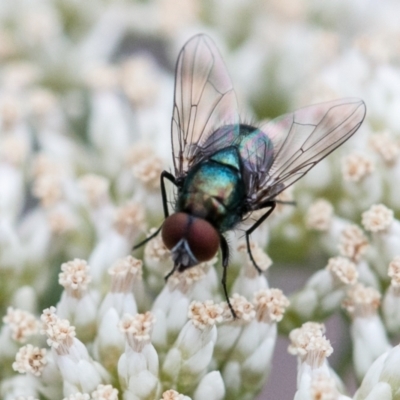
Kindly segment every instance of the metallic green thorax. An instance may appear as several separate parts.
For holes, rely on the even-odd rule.
[[[241,220],[242,214],[241,209],[243,206],[246,195],[245,186],[241,173],[240,156],[236,147],[232,146],[223,149],[215,153],[209,158],[199,163],[191,168],[178,195],[177,211],[185,212],[197,217],[207,220],[221,232],[231,229]]]

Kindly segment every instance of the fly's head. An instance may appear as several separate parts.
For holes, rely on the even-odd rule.
[[[178,212],[168,217],[165,221],[162,228],[162,238],[165,245],[171,251],[173,261],[179,272],[198,264],[212,259],[217,252],[220,242],[218,231],[207,221],[182,212]]]

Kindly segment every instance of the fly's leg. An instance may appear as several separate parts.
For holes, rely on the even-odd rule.
[[[164,215],[166,219],[169,215],[167,200],[167,196],[165,187],[164,178],[168,179],[171,182],[176,186],[178,186],[178,185],[174,176],[170,173],[164,170],[161,174],[160,178],[161,190],[163,205]]]
[[[220,235],[220,243],[222,254],[222,259],[223,273],[221,282],[222,284],[225,297],[230,310],[233,317],[234,319],[238,318],[231,304],[228,294],[226,283],[227,276],[227,272],[229,260],[229,247],[226,240],[224,236]]]
[[[162,196],[163,208],[165,219],[169,216],[168,208],[166,191],[165,187],[164,178],[168,179],[170,181],[176,186],[178,186],[174,176],[170,173],[166,171],[163,171],[160,176],[161,192]],[[134,246],[132,250],[135,250],[139,248],[144,245],[158,235],[158,234],[162,228],[162,224],[156,231],[144,240]]]
[[[132,248],[132,252],[133,251],[139,248],[151,240],[158,235],[162,227],[162,224],[157,230],[145,239],[137,244]]]
[[[175,265],[175,263],[173,267],[167,274],[167,275],[164,276],[165,283],[166,282],[167,282],[169,278],[179,267],[179,265]]]
[[[297,205],[296,201],[290,201],[278,200],[274,200],[274,202],[278,204],[289,205],[295,206]]]
[[[259,273],[262,273],[262,270],[260,269],[255,261],[251,251],[250,242],[250,237],[251,233],[261,225],[261,223],[265,221],[273,211],[275,209],[276,205],[276,201],[268,201],[266,202],[260,206],[260,209],[266,207],[270,207],[270,209],[263,215],[245,232],[246,236],[247,251],[252,262],[254,266]]]

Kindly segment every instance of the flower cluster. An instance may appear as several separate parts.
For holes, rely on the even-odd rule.
[[[280,394],[268,394],[269,398],[284,398],[286,386],[295,399],[395,399],[400,389],[399,346],[395,341],[400,331],[400,222],[399,217],[400,143],[400,46],[399,3],[383,0],[379,5],[364,2],[303,0],[273,0],[266,2],[175,0],[68,1],[20,0],[0,3],[0,313],[0,397],[5,400],[63,399],[68,400],[212,400],[257,398],[274,369],[273,354],[279,333],[290,337],[289,353],[298,358],[297,381],[277,380]],[[367,104],[367,116],[358,134],[291,188],[280,195],[275,212],[251,235],[252,256],[263,272],[259,275],[249,257],[240,233],[263,214],[252,213],[235,232],[227,233],[231,254],[228,272],[228,288],[233,315],[220,284],[222,272],[220,256],[163,280],[174,264],[159,235],[132,254],[133,246],[156,231],[164,219],[160,190],[160,172],[171,169],[170,125],[174,79],[173,68],[179,49],[194,33],[206,32],[215,40],[229,69],[245,120],[265,120],[307,105],[343,97],[360,97]],[[358,391],[350,394],[328,358],[333,351],[352,347],[352,357],[343,357],[341,370],[353,370]],[[329,341],[330,331],[322,322],[336,314],[346,315],[345,343]],[[291,282],[296,275],[291,265],[307,274],[306,282],[287,298],[279,288],[269,287],[275,281]],[[170,210],[176,195],[167,187]],[[266,278],[274,261],[272,278]]]

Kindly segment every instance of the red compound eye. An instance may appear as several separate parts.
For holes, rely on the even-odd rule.
[[[184,213],[175,213],[166,219],[163,225],[162,232],[162,238],[164,243],[168,249],[172,249],[182,238],[187,240],[190,250],[199,262],[203,262],[209,260],[215,255],[218,250],[219,244],[219,236],[217,231],[210,223],[205,220],[200,218],[196,218]]]
[[[188,229],[189,221],[189,215],[184,213],[175,213],[167,218],[164,222],[162,229],[162,238],[164,243],[166,247],[170,250],[185,236]]]
[[[217,253],[219,245],[219,236],[215,228],[211,224],[206,221],[202,219],[197,218],[193,218],[193,221],[189,229],[189,233],[187,239],[189,246],[193,254],[199,262],[203,262],[209,260]]]

